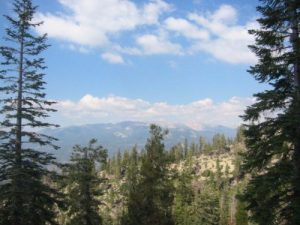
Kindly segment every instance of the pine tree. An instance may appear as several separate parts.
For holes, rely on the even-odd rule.
[[[104,182],[104,178],[101,178],[98,174],[101,164],[105,163],[107,156],[107,151],[101,146],[95,146],[97,140],[92,139],[87,147],[75,146],[71,158],[71,163],[67,167],[65,174],[68,184],[67,188],[68,198],[68,203],[69,207],[67,213],[69,217],[69,220],[67,224],[74,225],[102,225],[102,220],[98,212],[98,208],[101,202],[96,198],[102,195],[102,192],[100,186]]]
[[[224,134],[220,134],[218,133],[213,136],[212,145],[213,150],[217,152],[217,153],[221,153],[225,151],[226,147],[226,139]]]
[[[183,149],[181,144],[180,143],[175,145],[171,148],[170,153],[171,157],[172,155],[171,160],[173,159],[176,163],[177,162],[183,159],[184,157]]]
[[[173,207],[173,213],[174,221],[176,225],[192,225],[193,223],[193,211],[192,204],[194,199],[194,195],[191,182],[192,182],[192,180],[191,171],[184,169],[182,172],[177,175],[175,195]]]
[[[197,155],[198,153],[197,154],[198,147],[196,143],[192,142],[192,144],[190,146],[188,153],[188,158],[191,159],[192,157]]]
[[[258,21],[260,25],[259,29],[250,31],[255,37],[255,45],[249,46],[258,57],[258,63],[251,67],[249,71],[258,81],[268,83],[270,87],[268,90],[255,94],[256,102],[247,109],[243,118],[248,124],[245,129],[246,144],[249,149],[245,155],[243,166],[244,172],[252,173],[252,178],[246,188],[244,198],[248,203],[247,208],[251,210],[252,218],[259,224],[300,224],[300,40],[299,36],[300,10],[300,0],[263,0],[257,9],[262,15]]]
[[[186,159],[188,155],[188,148],[189,150],[188,141],[186,137],[183,144],[183,151],[185,160]]]
[[[229,223],[230,219],[230,213],[229,215],[230,208],[230,204],[229,187],[225,185],[224,186],[222,190],[220,190],[220,200],[219,200],[221,205],[220,208],[220,220],[219,224],[222,225],[227,225]]]
[[[164,147],[163,139],[166,134],[161,128],[155,125],[150,125],[150,136],[145,147],[145,152],[142,158],[140,173],[140,176],[135,193],[132,195],[135,199],[135,207],[128,208],[128,224],[137,225],[135,224],[152,225],[154,224],[159,225],[170,225],[174,224],[172,219],[171,210],[173,199],[173,186],[168,176],[167,163],[167,156]]]
[[[228,178],[223,176],[224,175],[222,171],[223,166],[221,165],[219,157],[218,157],[216,161],[216,166],[215,181],[219,194],[220,200],[219,198],[220,206],[220,225],[227,225],[229,221],[229,208],[230,208],[229,204],[230,199],[229,198],[229,183]]]
[[[35,23],[33,20],[37,7],[32,5],[31,0],[13,0],[13,6],[14,16],[5,16],[10,26],[6,30],[5,42],[8,46],[0,46],[0,52],[1,68],[0,77],[1,107],[0,111],[3,119],[0,124],[1,129],[0,134],[0,225],[33,225],[56,224],[54,220],[55,216],[52,210],[53,206],[57,203],[58,193],[42,180],[46,177],[49,178],[56,173],[47,170],[50,166],[55,164],[55,159],[51,154],[41,151],[41,146],[51,146],[57,149],[57,146],[53,145],[54,138],[38,133],[36,128],[45,128],[53,125],[46,122],[49,113],[56,111],[50,108],[54,102],[49,101],[45,99],[44,87],[45,83],[43,70],[46,68],[44,64],[44,58],[39,56],[48,46],[46,43],[46,35],[38,36],[33,33],[33,29],[42,23]]]
[[[244,141],[244,126],[240,126],[237,128],[237,132],[234,140],[234,143],[244,143],[245,139]]]
[[[194,224],[209,225],[219,225],[220,221],[220,208],[219,195],[217,191],[214,187],[215,186],[208,184],[210,183],[206,183],[205,185],[196,196],[194,204]]]
[[[199,153],[203,153],[204,149],[205,151],[205,146],[207,143],[206,139],[202,136],[200,136],[199,141]]]
[[[130,224],[138,224],[139,218],[138,209],[139,203],[139,199],[137,193],[139,192],[138,187],[139,168],[138,161],[138,154],[137,149],[138,148],[134,147],[131,154],[129,163],[128,168],[126,171],[125,195],[127,199],[126,206],[124,210],[123,215],[121,219],[121,224],[125,225]]]

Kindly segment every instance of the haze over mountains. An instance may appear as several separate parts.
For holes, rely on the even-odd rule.
[[[99,144],[100,144],[108,150],[109,155],[114,155],[118,150],[122,151],[130,148],[136,145],[139,149],[143,148],[149,135],[149,123],[139,122],[126,122],[114,123],[92,124],[78,126],[74,126],[52,129],[43,130],[45,134],[53,136],[61,140],[56,143],[62,148],[59,150],[54,152],[57,157],[60,161],[64,161],[68,160],[73,146],[77,144],[85,146],[91,138],[97,139]],[[199,131],[188,127],[184,125],[167,125],[162,127],[169,130],[169,132],[165,140],[165,144],[167,149],[174,145],[187,139],[189,143],[193,142],[198,143],[200,135],[208,139],[206,140],[211,140],[214,134],[221,133],[230,138],[234,137],[236,132],[235,129],[222,126],[210,127],[205,127]]]

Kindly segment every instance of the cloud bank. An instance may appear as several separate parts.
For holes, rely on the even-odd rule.
[[[176,16],[176,6],[169,3],[163,0],[150,0],[143,4],[130,0],[57,0],[64,10],[54,13],[39,13],[36,19],[44,21],[44,25],[37,28],[38,33],[48,33],[49,37],[66,42],[72,46],[77,46],[80,53],[82,49],[94,49],[102,51],[102,59],[110,63],[124,64],[124,58],[127,55],[158,55],[165,54],[172,55],[195,54],[204,53],[215,59],[232,64],[246,63],[253,63],[256,59],[247,46],[253,42],[253,38],[248,34],[247,30],[258,26],[257,23],[251,20],[243,24],[238,24],[238,11],[230,5],[222,5],[214,11],[198,12],[187,12],[185,16]]]
[[[241,120],[238,115],[242,115],[246,107],[254,102],[254,98],[247,98],[233,97],[226,101],[218,103],[213,102],[213,100],[209,98],[200,100],[186,104],[177,105],[173,105],[163,102],[151,103],[141,99],[131,99],[123,97],[113,96],[99,98],[91,95],[87,94],[78,101],[71,101],[69,100],[59,101],[57,105],[58,115],[63,125],[79,125],[91,123],[102,123],[109,122],[132,121],[155,122],[170,124],[184,124],[195,129],[200,129],[205,126],[213,126],[222,125],[235,128],[234,127],[240,126]]]

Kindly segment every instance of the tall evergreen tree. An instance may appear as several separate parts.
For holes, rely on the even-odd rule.
[[[217,152],[218,153],[223,153],[225,151],[226,147],[226,139],[224,134],[223,134],[218,133],[213,136],[212,145],[213,150]]]
[[[191,171],[188,169],[183,169],[183,171],[182,172],[177,174],[177,179],[175,180],[176,188],[173,207],[173,213],[174,221],[176,225],[190,225],[194,224],[193,221],[193,211],[192,204],[194,199],[194,195],[192,187],[192,180]]]
[[[184,139],[183,148],[184,157],[185,159],[188,155],[188,148],[189,150],[188,142],[187,138]]]
[[[127,199],[126,205],[121,220],[121,224],[126,225],[134,224],[138,224],[138,221],[140,221],[139,216],[138,210],[139,204],[139,196],[136,194],[141,190],[138,190],[138,186],[139,170],[138,154],[136,146],[132,149],[132,151],[126,172],[126,182],[124,186],[125,186],[125,195]]]
[[[8,45],[0,47],[1,72],[0,73],[0,87],[1,97],[0,104],[1,108],[0,110],[3,120],[0,124],[1,129],[0,136],[0,225],[33,225],[56,224],[54,220],[55,217],[52,208],[57,201],[57,192],[43,181],[43,178],[52,176],[48,168],[55,163],[55,158],[50,154],[41,151],[40,147],[47,145],[57,148],[53,143],[54,138],[36,132],[36,128],[42,128],[53,126],[45,121],[49,113],[55,111],[49,107],[54,103],[45,99],[44,86],[44,58],[39,56],[48,46],[46,43],[46,35],[38,36],[32,33],[34,28],[42,23],[35,23],[33,20],[37,7],[33,5],[31,0],[13,0],[13,6],[14,16],[5,16],[10,26],[6,30],[5,42]]]
[[[250,31],[255,37],[256,42],[251,48],[258,58],[257,64],[251,67],[249,71],[259,82],[264,82],[270,84],[270,89],[256,94],[256,102],[247,109],[243,118],[248,124],[245,131],[246,143],[249,150],[245,155],[243,170],[252,173],[252,177],[245,191],[244,199],[248,201],[248,207],[252,212],[252,217],[258,224],[300,224],[300,40],[299,36],[300,10],[300,0],[262,0],[257,9],[262,15],[258,21],[260,25],[259,29]]]
[[[219,196],[218,192],[212,184],[211,186],[208,182],[196,196],[194,204],[194,209],[195,211],[194,216],[194,220],[193,224],[210,225],[219,225],[220,223],[220,207]]]
[[[206,139],[202,136],[200,136],[199,141],[199,152],[202,153],[203,153],[204,149],[205,151],[205,146],[207,143]]]
[[[69,220],[66,224],[75,225],[102,225],[102,220],[99,214],[98,209],[101,202],[96,198],[102,195],[102,193],[100,186],[104,181],[104,178],[99,177],[97,174],[102,165],[101,164],[105,163],[107,156],[107,151],[101,146],[95,146],[97,140],[92,139],[87,147],[75,146],[71,158],[71,163],[67,167],[65,176],[66,175],[68,183],[67,191],[68,195],[68,203],[69,207],[68,210]]]
[[[167,156],[165,150],[163,141],[166,133],[159,127],[155,125],[150,125],[150,136],[145,147],[145,152],[142,160],[139,178],[136,187],[134,195],[135,199],[134,204],[135,207],[128,208],[128,224],[137,225],[135,224],[151,225],[155,224],[160,225],[170,225],[174,224],[172,218],[171,210],[173,199],[173,186],[168,176],[167,163]]]

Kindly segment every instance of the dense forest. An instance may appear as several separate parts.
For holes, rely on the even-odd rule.
[[[164,143],[168,131],[153,123],[149,128],[148,141],[142,149],[135,147],[108,157],[108,152],[92,136],[90,142],[85,146],[75,145],[69,163],[59,163],[53,155],[39,149],[45,145],[63,152],[56,144],[56,138],[39,133],[42,128],[55,127],[59,126],[47,122],[48,116],[56,111],[52,105],[56,103],[46,98],[44,71],[46,67],[42,53],[48,48],[47,35],[38,36],[32,29],[43,24],[34,20],[37,7],[29,0],[14,0],[12,6],[15,14],[5,16],[10,26],[5,31],[4,44],[0,46],[0,99],[1,113],[0,124],[0,225],[154,225],[241,225],[258,224],[265,225],[282,224],[300,225],[300,30],[300,2],[296,0],[261,0],[261,4],[258,8],[260,29],[248,31],[255,37],[255,44],[249,47],[258,57],[257,63],[249,68],[249,72],[259,82],[270,84],[270,89],[254,95],[256,99],[255,103],[247,108],[243,116],[244,124],[240,126],[234,139],[227,138],[222,134],[216,134],[211,141],[201,137],[198,142],[189,143],[187,139],[166,150]]]

